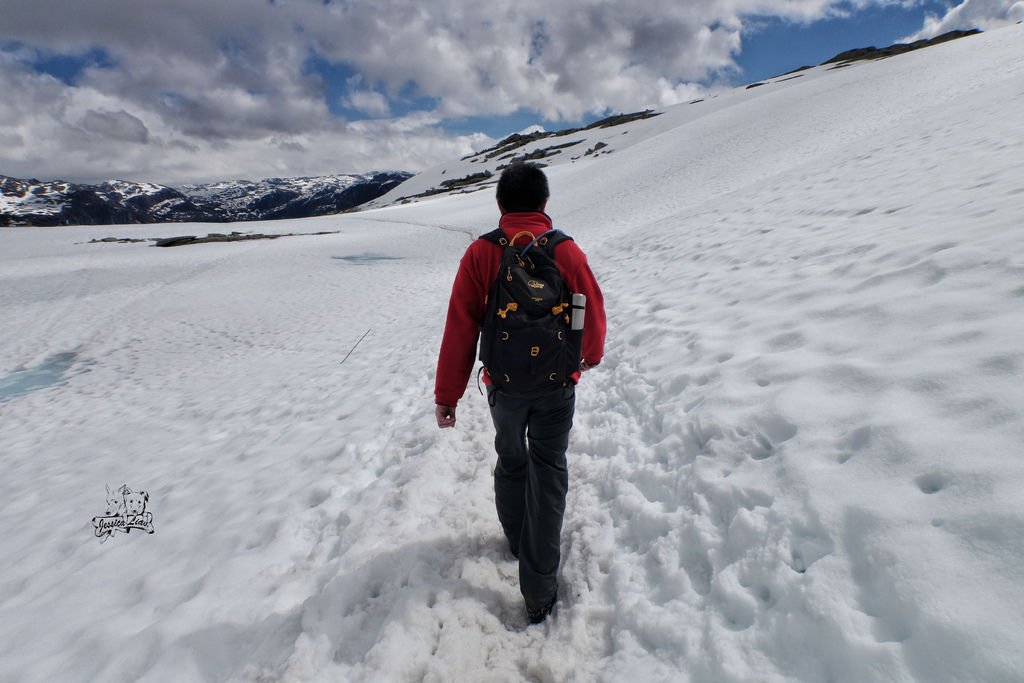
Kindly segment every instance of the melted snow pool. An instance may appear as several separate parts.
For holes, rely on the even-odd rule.
[[[345,261],[349,263],[360,264],[370,263],[380,261],[401,260],[401,257],[391,256],[368,252],[363,254],[344,256],[334,256],[333,259]]]
[[[15,370],[0,378],[0,404],[25,394],[58,385],[69,377],[69,373],[78,356],[77,352],[63,352],[51,356],[35,367]]]

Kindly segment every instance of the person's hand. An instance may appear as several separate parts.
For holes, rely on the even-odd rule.
[[[596,364],[592,364],[585,360],[582,360],[580,364],[580,369],[583,373],[597,366]]]
[[[454,427],[456,422],[456,407],[452,406],[435,405],[435,415],[438,427],[442,429]]]

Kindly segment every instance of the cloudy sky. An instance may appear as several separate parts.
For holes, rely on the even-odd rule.
[[[481,148],[510,133],[537,123],[550,130],[591,121],[609,113],[667,106],[724,87],[750,82],[823,60],[845,49],[933,35],[955,28],[990,28],[1024,17],[1022,0],[636,0],[278,0],[0,0],[0,175],[93,182],[114,177],[171,184],[237,178],[419,169]]]

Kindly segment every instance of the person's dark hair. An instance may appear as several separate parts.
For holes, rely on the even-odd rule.
[[[549,196],[549,189],[546,176],[538,165],[519,161],[514,162],[504,169],[497,184],[497,201],[506,212],[527,211],[539,211]]]

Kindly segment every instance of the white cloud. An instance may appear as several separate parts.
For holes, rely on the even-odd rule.
[[[746,17],[771,16],[806,22],[848,7],[891,0],[650,0],[639,4],[612,0],[578,0],[554,3],[543,0],[379,0],[375,2],[196,0],[128,5],[118,0],[53,0],[44,13],[30,3],[5,2],[0,38],[0,92],[0,128],[23,143],[0,148],[0,173],[97,177],[117,175],[161,181],[223,177],[358,171],[374,168],[418,168],[466,153],[486,136],[450,136],[439,126],[444,120],[534,111],[540,121],[578,120],[585,115],[671,105],[701,95],[699,83],[733,71]],[[99,50],[110,59],[84,70],[71,86],[32,70],[33,54],[88,54]],[[313,57],[349,76],[345,93],[310,66]],[[330,113],[331,100],[375,119],[346,122]]]
[[[258,128],[233,132],[214,116],[205,125],[183,123],[165,113],[166,103],[143,107],[106,94],[87,84],[72,88],[48,76],[37,74],[20,65],[0,59],[0,92],[18,93],[18,97],[0,98],[0,173],[21,177],[58,178],[91,182],[111,178],[146,180],[171,184],[232,178],[358,172],[426,167],[439,159],[458,157],[489,141],[481,136],[448,136],[437,127],[437,118],[419,114],[402,118],[348,123],[326,117],[306,131],[272,133],[252,122],[266,114],[255,108],[245,95],[229,94],[230,102],[221,102],[222,107],[234,106]],[[214,126],[222,127],[222,135],[214,135]]]
[[[389,116],[391,112],[389,103],[384,95],[378,92],[366,90],[359,90],[352,93],[347,97],[343,99],[343,103],[348,107],[375,117],[385,117]]]
[[[960,4],[953,7],[942,16],[928,16],[921,30],[915,34],[906,38],[907,42],[923,38],[931,38],[953,30],[966,30],[977,28],[989,30],[1024,20],[1024,0],[964,0]]]

